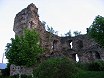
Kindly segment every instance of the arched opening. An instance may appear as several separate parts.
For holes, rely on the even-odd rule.
[[[96,60],[97,59],[101,59],[100,55],[96,50],[95,55]]]
[[[58,48],[58,40],[54,40],[53,43],[52,48],[53,50],[57,50]]]
[[[93,51],[89,51],[87,57],[88,55],[88,60],[90,61],[94,61],[94,57],[93,54],[94,52]]]
[[[77,40],[76,43],[75,47],[76,45],[76,49],[80,50],[81,49],[83,48],[83,41],[81,40]]]
[[[68,40],[68,45],[70,48],[71,50],[72,48],[72,40]]]

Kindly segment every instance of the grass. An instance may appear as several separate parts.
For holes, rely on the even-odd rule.
[[[0,76],[0,78],[12,78],[9,76]]]
[[[79,73],[77,78],[104,78],[104,71],[85,71],[81,70],[80,73]],[[14,77],[10,77],[6,76],[8,77],[0,76],[0,78],[16,78]],[[30,78],[31,78],[31,77],[30,76]]]

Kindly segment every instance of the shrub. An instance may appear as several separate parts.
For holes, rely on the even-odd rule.
[[[83,70],[92,71],[104,71],[104,61],[100,60],[96,60],[98,61],[94,61],[89,63],[76,63],[76,66],[81,69]]]
[[[79,69],[84,70],[88,70],[88,63],[82,63],[78,62],[77,64],[76,62],[76,65]]]
[[[71,61],[69,59],[63,58],[51,58],[47,60],[40,64],[34,71],[34,78],[75,78],[77,74],[78,70],[75,66],[75,64]]]
[[[96,61],[89,63],[88,68],[90,71],[104,71],[104,61],[98,60],[100,61]]]

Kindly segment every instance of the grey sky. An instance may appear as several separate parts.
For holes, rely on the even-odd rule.
[[[72,31],[72,32],[77,30],[82,32],[82,34],[85,34],[86,32],[86,28],[88,28],[92,23],[95,17],[95,16],[99,15],[104,16],[104,0],[0,0],[0,32],[1,30],[0,37],[0,63],[2,58],[2,57],[5,47],[8,42],[10,42],[10,38],[14,38],[13,25],[15,15],[23,9],[27,7],[30,3],[33,3],[38,7],[39,11],[40,20],[42,21],[46,21],[48,25],[53,27],[54,29],[55,30],[60,32],[58,32],[59,36],[61,34],[63,35],[70,30]],[[6,60],[5,61],[6,63]]]

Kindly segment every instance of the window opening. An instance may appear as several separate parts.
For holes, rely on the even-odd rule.
[[[79,62],[79,58],[77,53],[75,56],[76,58],[76,62]]]

